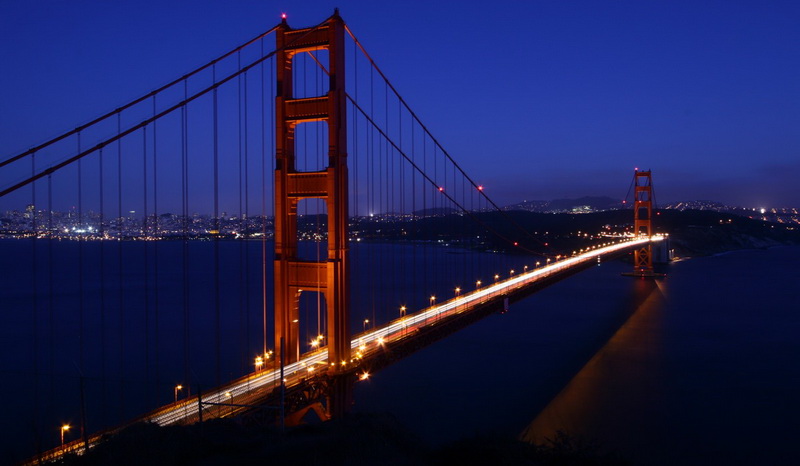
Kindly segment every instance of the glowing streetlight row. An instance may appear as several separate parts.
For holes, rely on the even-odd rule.
[[[60,427],[61,444],[62,449],[64,447],[65,437],[65,433],[72,427],[68,424],[65,424]]]
[[[376,346],[383,346],[389,338],[398,337],[406,327],[428,321],[433,317],[454,311],[466,304],[493,297],[513,286],[518,286],[555,271],[560,270],[604,254],[639,243],[650,241],[658,241],[662,237],[644,238],[631,237],[622,242],[606,243],[598,247],[588,248],[583,256],[573,257],[558,255],[553,259],[547,258],[545,262],[546,268],[540,268],[541,262],[536,262],[536,270],[528,272],[528,266],[522,267],[525,273],[513,276],[506,280],[481,289],[482,281],[477,279],[475,292],[461,296],[461,287],[455,287],[456,298],[435,307],[436,295],[430,296],[431,308],[414,315],[407,315],[407,306],[400,306],[400,320],[366,334],[366,323],[364,324],[365,334],[351,342],[351,347],[364,355],[370,343],[375,342]],[[231,387],[225,392],[219,392],[215,395],[220,399],[224,396],[230,399],[239,394],[277,382],[275,369],[252,377],[245,382]],[[289,374],[311,373],[318,364],[325,366],[339,364],[328,360],[327,352],[323,349],[312,353],[300,361],[288,365],[283,369]],[[173,409],[150,419],[162,425],[178,421],[184,418],[186,410]],[[267,352],[263,356],[259,355],[255,360],[257,372],[263,367],[272,352]],[[311,342],[313,347],[322,347],[322,335]],[[196,408],[196,401],[187,400],[188,412]],[[365,380],[370,376],[366,371],[359,375],[359,380]],[[347,361],[340,361],[343,366],[350,363]],[[495,280],[499,280],[499,275],[495,274]]]

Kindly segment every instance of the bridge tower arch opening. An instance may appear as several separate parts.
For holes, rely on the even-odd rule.
[[[342,372],[351,357],[349,323],[349,273],[347,237],[348,189],[345,76],[344,23],[338,12],[322,25],[315,28],[291,29],[284,18],[276,32],[276,59],[277,89],[275,102],[276,140],[275,197],[275,258],[274,265],[275,287],[275,346],[277,356],[283,352],[285,364],[299,361],[301,352],[299,303],[301,292],[308,291],[321,293],[325,300],[326,324],[325,340],[332,373]],[[323,199],[327,208],[327,258],[318,261],[302,260],[298,254],[298,203],[304,199]],[[328,65],[329,87],[324,95],[295,97],[293,90],[294,60],[296,54],[327,50]],[[295,133],[299,125],[312,122],[327,122],[328,155],[326,168],[316,171],[298,171]]]

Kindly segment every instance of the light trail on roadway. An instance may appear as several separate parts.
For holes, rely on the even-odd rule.
[[[351,342],[351,349],[355,350],[355,357],[349,361],[338,361],[343,365],[352,364],[358,359],[367,358],[386,344],[408,337],[409,331],[440,322],[450,316],[471,310],[477,305],[507,295],[511,291],[534,283],[552,275],[597,260],[605,255],[645,244],[664,240],[663,236],[657,235],[650,237],[630,237],[626,240],[590,249],[584,252],[542,266],[460,295],[439,304],[394,320],[382,327],[359,334]],[[199,420],[199,407],[202,402],[204,415],[212,417],[233,413],[233,407],[247,407],[250,401],[255,402],[267,392],[280,386],[280,368],[269,370],[258,370],[202,396],[202,401],[196,398],[183,400],[160,408],[137,419],[127,425],[143,421],[155,423],[162,426]],[[323,347],[305,354],[299,361],[283,366],[285,388],[293,387],[318,371],[323,372],[333,363],[329,362],[327,349]],[[77,440],[45,454],[40,458],[53,460],[68,452],[83,453],[83,442]],[[120,428],[90,436],[88,446],[93,447],[104,434],[120,430]],[[215,414],[210,408],[218,407]]]

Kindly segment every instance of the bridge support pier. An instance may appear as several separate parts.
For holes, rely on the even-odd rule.
[[[352,369],[347,372],[333,375],[327,374],[311,381],[307,387],[291,392],[284,402],[284,408],[287,413],[283,421],[285,426],[292,427],[302,424],[307,414],[313,411],[321,421],[325,421],[343,416],[349,409],[352,404],[352,395],[356,377]]]
[[[334,376],[327,394],[327,401],[328,413],[331,418],[335,418],[340,417],[348,411],[353,402],[352,398],[355,379],[353,373]]]

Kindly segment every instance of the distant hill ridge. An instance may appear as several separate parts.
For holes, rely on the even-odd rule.
[[[527,201],[503,207],[504,210],[521,210],[533,212],[541,212],[545,213],[562,212],[585,211],[585,212],[618,209],[623,206],[622,201],[605,196],[585,196],[579,198],[571,199],[567,198],[548,201],[540,200]]]

